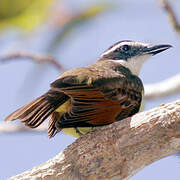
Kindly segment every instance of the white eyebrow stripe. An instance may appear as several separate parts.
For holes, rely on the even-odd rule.
[[[144,46],[148,46],[149,45],[145,43],[135,42],[120,42],[120,43],[114,46],[110,49],[104,52],[101,56],[102,57],[104,55],[109,54],[109,53],[114,51],[114,50],[119,48],[120,46],[127,45],[133,46],[134,45],[135,47],[136,44]]]

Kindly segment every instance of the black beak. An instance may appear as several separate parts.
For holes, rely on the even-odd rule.
[[[155,55],[168,49],[172,47],[173,46],[166,44],[168,45],[163,44],[161,45],[156,45],[148,47],[143,50],[143,54],[150,54]]]

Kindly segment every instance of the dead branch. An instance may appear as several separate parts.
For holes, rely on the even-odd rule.
[[[83,180],[112,179],[116,179],[120,180],[129,178],[144,167],[153,162],[180,151],[180,100],[157,107],[148,111],[139,113],[130,118],[125,119],[119,122],[106,126],[98,128],[78,139],[61,153],[43,164],[16,176],[9,178],[14,180],[36,179],[57,180],[61,179],[68,180],[72,179],[76,180],[80,179]]]
[[[39,127],[34,129],[28,128],[28,127],[23,125],[23,124],[16,123],[16,124],[4,122],[3,122],[1,123],[0,124],[0,134],[3,133],[9,133],[7,134],[11,133],[26,132],[34,132],[32,133],[39,132],[43,132],[47,131],[48,123],[44,123],[40,126]]]
[[[170,23],[176,32],[180,35],[180,24],[179,24],[176,16],[174,11],[170,5],[167,0],[159,0],[159,2],[161,6],[167,13]]]
[[[180,93],[180,74],[178,74],[174,76],[161,82],[147,85],[145,85],[145,99],[149,99],[160,98],[166,96],[172,95],[178,93]]]
[[[18,59],[18,60],[21,59],[28,59],[33,60],[38,63],[49,63],[55,67],[58,71],[64,72],[66,69],[51,56],[47,55],[39,55],[28,52],[17,52],[15,53],[9,54],[5,56],[0,58],[0,62],[4,63],[5,62],[9,62],[7,61]]]

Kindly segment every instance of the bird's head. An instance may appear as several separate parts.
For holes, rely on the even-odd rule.
[[[121,41],[114,44],[107,49],[101,56],[100,60],[103,60],[114,61],[121,64],[130,70],[133,74],[138,75],[143,64],[146,60],[152,56],[157,54],[173,46],[165,44],[157,45],[151,45],[144,43],[127,40],[125,41]]]

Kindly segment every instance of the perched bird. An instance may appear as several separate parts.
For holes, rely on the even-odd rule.
[[[53,137],[58,132],[62,130],[71,135],[76,136],[87,133],[92,127],[107,125],[131,116],[138,112],[140,108],[143,94],[143,85],[141,80],[138,76],[143,63],[150,57],[163,51],[171,47],[171,45],[162,44],[153,46],[148,44],[127,40],[123,41],[120,41],[109,47],[100,57],[97,62],[86,67],[73,69],[64,73],[56,80],[51,85],[51,89],[38,98],[9,115],[5,120],[10,121],[18,119],[22,121],[27,126],[34,128],[38,127],[45,119],[49,117],[49,124],[48,131],[49,137]]]

